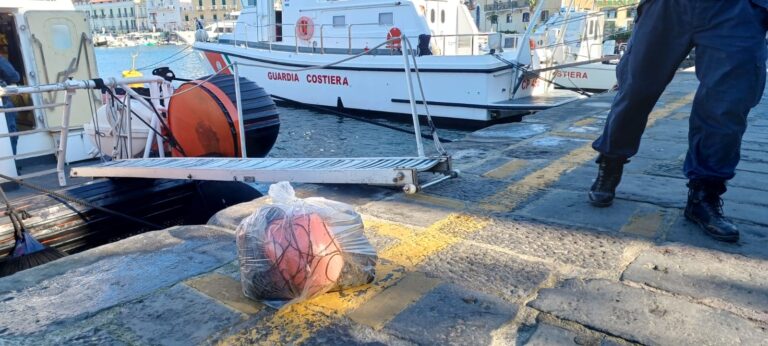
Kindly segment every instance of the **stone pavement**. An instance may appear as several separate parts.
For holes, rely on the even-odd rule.
[[[602,127],[613,95],[602,95],[530,116],[521,123],[498,125],[470,134],[464,140],[447,145],[462,176],[412,196],[381,188],[307,185],[299,188],[300,195],[325,197],[351,203],[363,214],[368,235],[381,257],[373,284],[339,293],[331,293],[276,311],[241,296],[232,229],[268,197],[222,211],[206,226],[188,226],[143,234],[92,250],[0,280],[0,344],[288,344],[615,345],[638,344],[684,345],[768,344],[768,102],[752,111],[738,173],[725,196],[727,213],[742,227],[742,239],[737,245],[712,241],[681,216],[687,192],[681,170],[687,143],[687,118],[697,81],[691,73],[679,73],[653,112],[641,151],[627,167],[614,207],[599,210],[588,205],[585,192],[596,172],[595,154],[589,146]]]

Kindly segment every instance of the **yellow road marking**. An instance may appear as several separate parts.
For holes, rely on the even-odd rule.
[[[588,117],[583,119],[582,119],[573,123],[572,126],[577,127],[581,127],[588,126],[594,124],[597,120],[597,119],[592,117]]]
[[[659,210],[650,211],[646,210],[637,210],[628,221],[620,230],[621,233],[627,233],[641,236],[649,238],[654,238],[659,232],[664,221],[664,214]]]
[[[452,214],[420,232],[414,232],[403,238],[398,244],[379,253],[381,262],[377,269],[377,280],[370,285],[345,291],[325,294],[311,300],[290,305],[280,310],[267,320],[265,328],[270,331],[266,344],[296,344],[305,341],[317,331],[330,325],[335,321],[366,303],[377,294],[394,285],[420,264],[436,253],[463,240],[467,236],[485,227],[490,221],[468,215]],[[564,173],[592,159],[595,155],[590,145],[586,144],[547,166],[533,173],[494,196],[489,197],[483,204],[484,208],[494,210],[510,210],[536,192],[552,184]],[[649,120],[648,126],[668,115],[674,110],[690,102],[693,98],[693,93],[653,111]],[[222,343],[236,342],[241,336],[235,335]]]
[[[263,305],[253,301],[244,296],[240,282],[222,274],[215,273],[192,279],[185,282],[186,285],[215,300],[231,308],[246,314],[255,314],[262,310]]]
[[[407,275],[395,285],[374,296],[371,300],[349,313],[348,317],[357,323],[369,326],[377,330],[382,328],[410,305],[419,300],[425,294],[437,286],[440,282],[440,280],[428,277],[422,273],[414,272]]]
[[[486,199],[480,204],[480,208],[490,211],[509,211],[517,207],[535,193],[542,190],[556,182],[565,173],[593,159],[597,154],[591,147],[590,142],[572,151],[543,168],[510,185],[505,189]],[[649,118],[648,127],[652,126],[658,120],[668,116],[676,110],[692,101],[695,93],[691,93],[677,100],[671,102],[652,112]]]
[[[378,235],[393,238],[400,240],[412,235],[414,233],[412,228],[407,226],[373,218],[368,217],[364,217],[364,224],[367,232],[369,230]]]
[[[525,167],[529,163],[525,160],[519,159],[512,159],[506,163],[483,174],[484,177],[492,178],[497,179],[502,179],[507,177],[520,170]]]
[[[466,215],[452,214],[420,232],[413,232],[396,245],[380,252],[381,263],[377,267],[376,281],[370,285],[341,292],[328,293],[311,300],[290,305],[278,311],[267,321],[264,327],[271,331],[266,341],[267,344],[294,344],[303,342],[312,336],[314,332],[330,325],[341,317],[363,305],[377,294],[397,283],[417,266],[436,253],[462,240],[465,236],[481,229],[488,224],[488,220]],[[236,343],[241,336],[234,335],[228,340],[224,340],[223,344]]]

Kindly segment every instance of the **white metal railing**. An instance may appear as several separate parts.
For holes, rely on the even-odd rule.
[[[330,24],[312,24],[313,28],[318,37],[318,41],[305,41],[319,43],[319,46],[303,45],[297,33],[299,25],[295,24],[275,23],[260,25],[238,22],[234,28],[232,38],[232,45],[249,48],[249,42],[253,42],[266,44],[268,49],[272,51],[275,44],[287,38],[293,40],[294,51],[299,54],[302,48],[308,48],[323,54],[330,49],[345,49],[349,55],[356,49],[366,49],[366,46],[354,47],[355,42],[370,40],[377,42],[386,38],[388,33],[392,26],[382,25],[375,23],[358,23],[341,26]],[[511,35],[498,33],[479,33],[475,34],[462,34],[432,35],[430,45],[433,55],[479,55],[487,52],[490,37],[498,36],[500,40]],[[356,34],[356,27],[382,27],[381,34],[373,35],[369,32],[365,34]],[[338,39],[346,41],[346,46],[335,45],[330,47],[327,43],[328,39]],[[334,28],[339,32],[343,30],[346,34],[342,36],[328,36],[327,28]],[[257,38],[254,42],[249,39],[255,29]],[[394,53],[399,54],[398,49],[392,49]],[[277,34],[280,27],[280,35]],[[267,39],[262,39],[265,35]]]
[[[69,80],[60,83],[32,86],[12,86],[0,88],[0,97],[23,94],[35,94],[61,91],[65,91],[65,101],[61,103],[45,104],[37,106],[32,106],[8,108],[0,108],[0,112],[31,110],[63,106],[62,123],[61,127],[54,127],[0,134],[0,138],[16,136],[41,132],[59,132],[58,148],[21,154],[17,154],[1,157],[0,160],[11,159],[20,159],[49,154],[55,154],[57,158],[57,168],[22,176],[24,178],[52,173],[57,173],[60,186],[66,186],[67,182],[65,173],[66,155],[69,131],[82,127],[69,127],[71,112],[72,100],[78,89],[90,90],[100,87],[96,80]],[[127,129],[127,134],[119,133],[118,136],[126,137],[128,142],[129,154],[132,147],[133,138],[131,126],[132,114],[130,110],[131,99],[138,99],[142,102],[152,102],[155,109],[165,112],[166,108],[162,106],[160,100],[166,100],[163,104],[167,105],[172,89],[169,82],[157,76],[123,79],[111,78],[103,81],[105,87],[113,89],[120,87],[127,91],[125,102],[126,106],[125,113],[121,120],[124,125],[120,129]],[[154,138],[158,141],[158,147],[163,148],[163,141],[159,134],[161,129],[159,119],[153,116],[150,126],[158,136],[148,136],[144,156],[148,157]],[[129,87],[130,84],[149,84],[150,98],[145,98],[138,94]],[[160,156],[164,155],[163,151],[159,149]],[[161,92],[161,85],[166,88]],[[97,137],[99,129],[95,129]]]

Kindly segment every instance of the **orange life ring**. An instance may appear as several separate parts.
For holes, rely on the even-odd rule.
[[[309,40],[313,37],[314,31],[314,24],[312,19],[306,16],[301,16],[298,20],[296,24],[296,36],[300,39],[305,40]]]
[[[388,31],[387,36],[387,41],[392,40],[387,44],[387,48],[394,49],[400,49],[402,45],[401,39],[402,33],[400,29],[396,27],[393,27]]]

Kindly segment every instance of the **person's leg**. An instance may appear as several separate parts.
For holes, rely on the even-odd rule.
[[[726,191],[725,182],[733,177],[740,158],[741,139],[746,129],[748,113],[761,99],[765,85],[767,52],[765,39],[768,11],[749,0],[739,0],[727,2],[716,0],[700,0],[697,5],[697,30],[693,38],[696,49],[696,70],[700,84],[693,104],[689,130],[689,147],[684,166],[684,173],[690,180],[689,199],[685,214],[689,219],[700,224],[707,233],[720,240],[735,241],[739,238],[737,229],[722,213],[720,196]]]
[[[602,207],[610,205],[615,195],[615,188],[619,184],[624,164],[628,158],[636,154],[650,113],[661,94],[672,79],[676,70],[691,48],[692,29],[690,13],[692,9],[690,0],[644,0],[639,4],[637,20],[627,50],[617,67],[618,92],[615,98],[602,135],[593,144],[593,148],[601,154],[598,160],[600,172],[588,195],[593,205]]]

